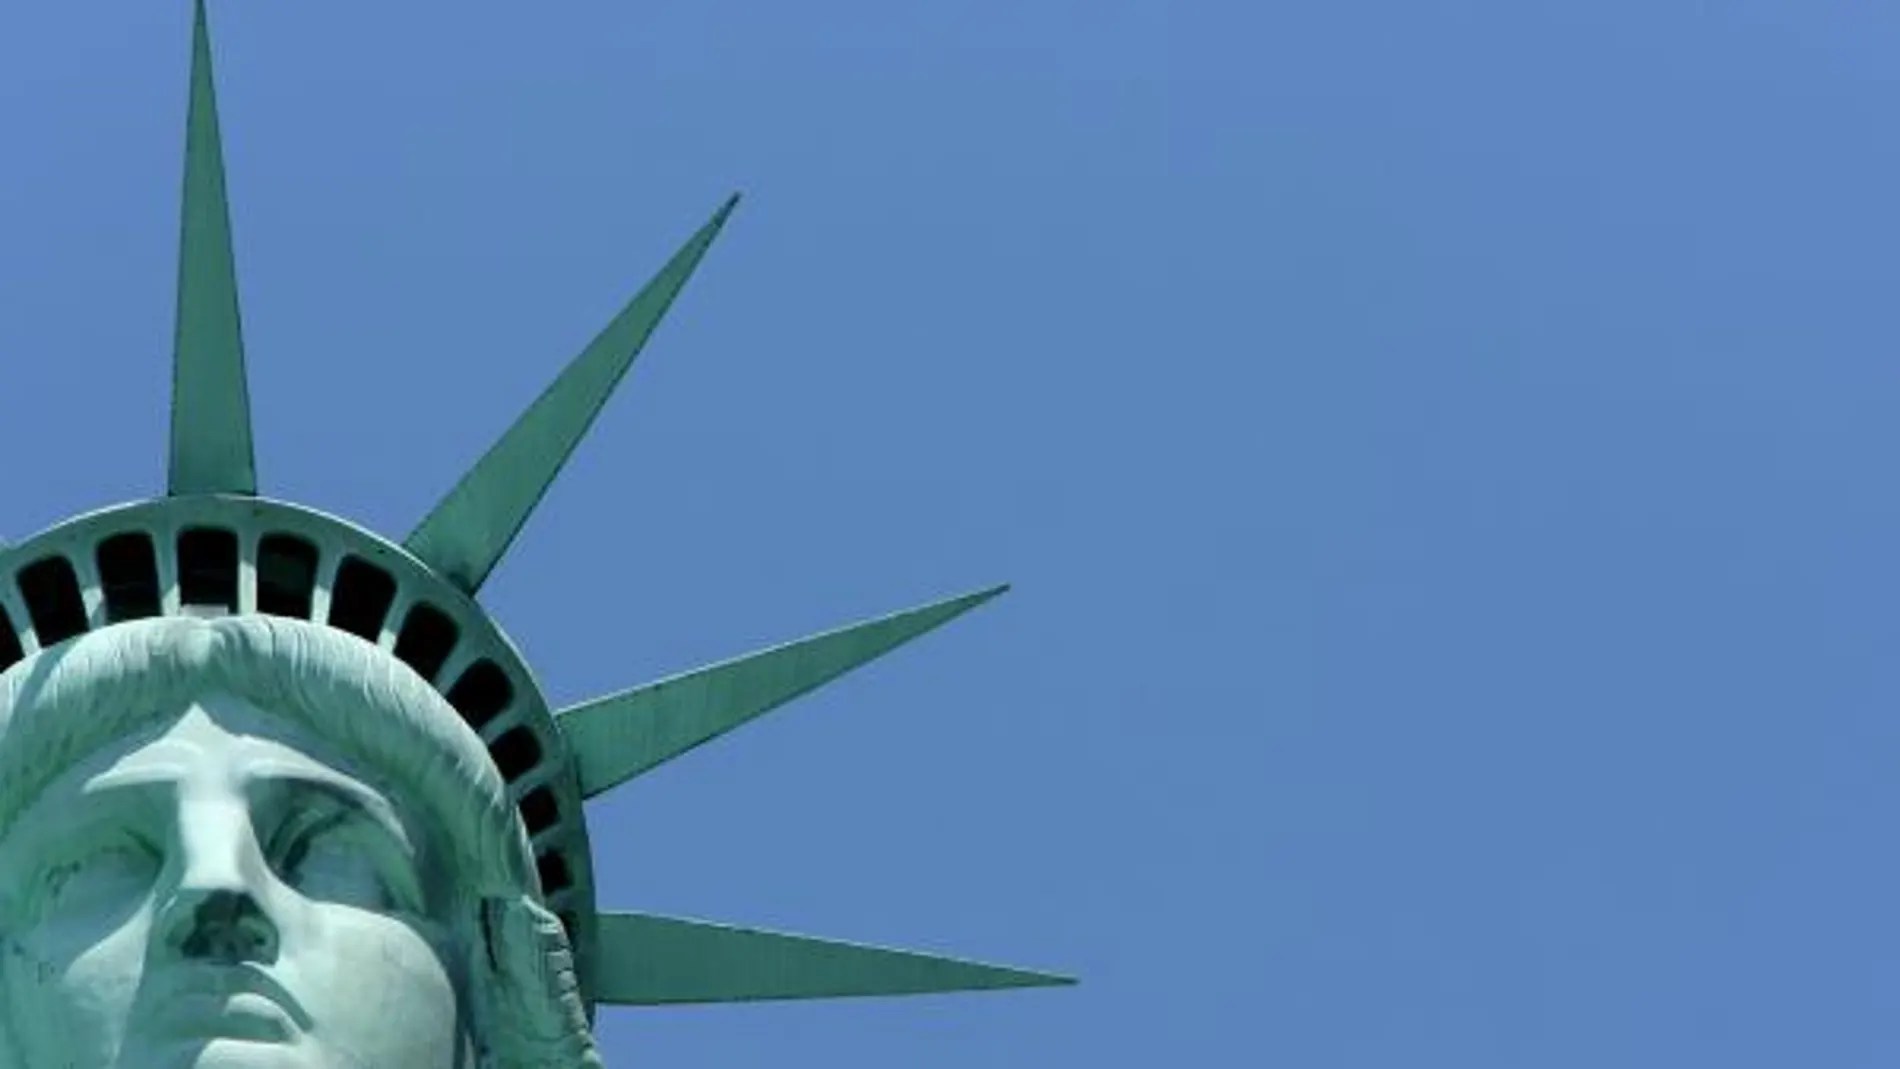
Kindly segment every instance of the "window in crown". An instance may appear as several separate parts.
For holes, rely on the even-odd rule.
[[[151,538],[142,532],[125,532],[106,539],[98,545],[95,555],[104,597],[107,622],[112,623],[160,615],[162,611],[156,553]]]
[[[558,854],[551,852],[537,856],[537,868],[544,895],[551,896],[572,886],[572,877],[565,860]]]
[[[87,628],[86,613],[78,579],[71,563],[63,556],[52,556],[37,561],[23,568],[18,575],[19,588],[40,644],[49,646],[85,632]]]
[[[532,731],[525,726],[518,726],[502,734],[490,747],[491,756],[507,781],[513,782],[531,770],[540,761],[541,749]]]
[[[357,557],[346,557],[340,566],[332,593],[329,620],[330,625],[373,642],[378,640],[396,593],[396,582],[386,571]]]
[[[513,701],[513,688],[504,672],[491,661],[478,660],[467,669],[450,689],[446,698],[471,726],[479,730],[507,707]]]
[[[459,628],[444,612],[427,603],[417,603],[407,614],[395,644],[395,655],[409,665],[426,680],[434,683],[459,638]]]
[[[521,798],[518,808],[530,836],[538,835],[559,823],[559,806],[552,790],[545,785],[530,791]]]
[[[319,555],[316,545],[297,535],[277,533],[264,536],[259,542],[257,567],[258,609],[261,613],[308,620],[311,616]]]
[[[227,613],[236,613],[238,605],[238,539],[232,531],[213,528],[191,528],[181,533],[178,542],[178,556],[180,599],[188,612],[194,609],[220,609]]]

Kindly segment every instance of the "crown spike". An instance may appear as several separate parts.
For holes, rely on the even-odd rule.
[[[936,628],[1007,591],[1008,586],[999,586],[800,640],[573,707],[556,716],[575,758],[583,797],[594,797],[772,710]]]
[[[256,492],[255,464],[232,241],[205,0],[198,0],[195,6],[175,342],[169,476],[169,494],[222,493],[250,495]]]
[[[1075,984],[1074,978],[902,951],[639,913],[602,913],[599,918],[599,968],[595,988],[597,1000],[606,1004],[636,1006],[941,993]]]
[[[718,234],[740,198],[735,194],[674,256],[661,271],[590,344],[442,500],[405,541],[405,548],[470,595],[478,590],[533,511]]]

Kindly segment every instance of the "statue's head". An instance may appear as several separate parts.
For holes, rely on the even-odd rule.
[[[553,1069],[599,1065],[588,1025],[597,1006],[914,993],[1066,983],[1046,974],[646,914],[597,912],[584,803],[988,601],[1001,587],[949,599],[555,711],[512,643],[476,600],[480,589],[720,231],[735,202],[727,201],[400,544],[311,509],[259,496],[204,2],[195,23],[168,486],[164,497],[75,518],[0,551],[0,1069],[183,1066]]]
[[[356,637],[301,620],[253,617],[156,619],[111,627],[34,656],[0,680],[0,1065],[94,1067],[143,1065],[396,1066],[445,1069],[491,1063],[505,1050],[517,1065],[585,1051],[585,1023],[558,923],[536,903],[530,846],[484,743],[418,674]]]

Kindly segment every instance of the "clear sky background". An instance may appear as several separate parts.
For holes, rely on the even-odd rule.
[[[1060,2],[225,3],[214,9],[264,489],[401,534],[731,188],[750,198],[485,595],[561,703],[1005,578],[1013,595],[824,692],[641,780],[591,811],[604,902],[1076,971],[1078,990],[917,1000],[605,1013],[601,1034],[612,1065],[1509,1067],[1889,1065],[1900,1058],[1900,557],[1897,76],[1900,18],[1875,5],[1814,2],[1203,4]],[[180,1],[0,7],[0,528],[13,535],[161,487],[189,10]]]

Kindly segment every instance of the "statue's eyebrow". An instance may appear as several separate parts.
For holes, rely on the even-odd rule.
[[[317,793],[338,806],[368,818],[392,836],[405,850],[413,854],[416,848],[409,831],[388,801],[375,791],[348,777],[320,767],[309,767],[300,763],[264,758],[251,765],[246,774],[253,789],[261,786]],[[132,767],[111,767],[85,780],[76,803],[84,805],[88,799],[107,804],[107,796],[174,790],[189,774],[182,764],[167,761],[147,751]]]
[[[167,789],[175,789],[184,777],[176,768],[153,767],[109,770],[86,780],[81,786],[78,801],[82,803],[87,798],[133,792],[141,793]]]
[[[167,760],[165,751],[174,747],[168,740],[159,740],[125,759],[120,760],[84,780],[79,786],[79,793],[84,796],[130,789],[174,787],[188,775],[187,767],[191,752],[183,748],[178,760]]]
[[[132,823],[152,811],[152,795],[175,790],[179,779],[175,769],[143,768],[108,771],[85,781],[75,796],[60,798],[57,803],[61,819],[55,822],[33,819],[17,821],[0,844],[0,866],[10,866],[17,855],[31,856],[47,850],[56,850],[79,829],[107,819],[122,819]],[[51,801],[43,796],[27,812],[34,813]]]

